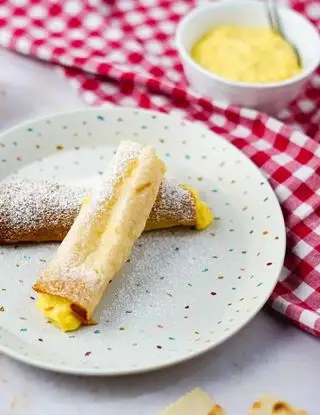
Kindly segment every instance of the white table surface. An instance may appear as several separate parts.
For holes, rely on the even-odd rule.
[[[317,339],[301,331],[266,309],[260,313],[245,329],[221,346],[201,357],[187,363],[155,373],[140,376],[116,378],[88,378],[63,375],[47,372],[24,365],[0,354],[0,415],[44,415],[62,414],[75,415],[83,412],[98,415],[120,414],[152,415],[183,394],[197,386],[203,387],[227,409],[229,415],[245,415],[250,404],[262,393],[273,393],[309,411],[313,415],[320,415],[320,392],[319,385],[320,363],[320,345]],[[0,49],[0,131],[21,121],[42,115],[63,110],[83,107],[84,105],[67,83],[49,66],[10,53]]]

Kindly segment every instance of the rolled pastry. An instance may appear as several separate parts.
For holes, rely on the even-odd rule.
[[[84,196],[89,194],[99,182],[99,180],[93,180],[84,184],[76,183],[62,183],[51,181],[35,181],[17,178],[0,181],[0,243],[36,242],[51,241],[62,241],[79,212]],[[205,203],[200,200],[199,194],[194,188],[178,185],[175,181],[165,178],[161,185],[155,202],[146,225],[146,230],[166,228],[177,226],[186,226],[204,229],[213,221],[212,213]]]
[[[46,295],[39,298],[38,306],[52,322],[65,331],[76,328],[81,323],[88,324],[92,323],[91,317],[103,294],[106,287],[114,276],[120,269],[129,256],[134,243],[144,229],[146,222],[156,198],[164,172],[164,165],[157,157],[154,149],[150,147],[142,148],[134,143],[123,141],[109,166],[99,187],[94,189],[81,208],[80,212],[50,263],[43,271],[33,287],[38,292]],[[72,319],[78,320],[78,325]]]

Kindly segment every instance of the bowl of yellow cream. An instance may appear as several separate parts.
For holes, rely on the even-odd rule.
[[[225,0],[207,4],[196,8],[183,18],[179,25],[176,36],[176,44],[184,69],[185,74],[190,84],[191,88],[203,95],[218,100],[264,111],[274,114],[286,107],[288,103],[297,96],[320,62],[320,37],[316,28],[301,15],[287,8],[279,7],[279,15],[286,38],[272,31],[269,25],[265,3],[252,0]],[[294,48],[299,51],[299,59]]]

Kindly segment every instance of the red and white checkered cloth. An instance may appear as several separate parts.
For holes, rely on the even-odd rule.
[[[279,117],[286,122],[287,126],[265,115],[231,106],[223,106],[199,96],[188,89],[174,45],[173,39],[177,24],[181,17],[193,7],[206,0],[0,0],[0,44],[15,51],[54,63],[57,67],[89,104],[97,105],[109,102],[119,105],[136,106],[169,112],[175,111],[192,120],[202,120],[213,131],[222,135],[239,148],[264,171],[280,200],[286,221],[288,245],[285,265],[280,280],[270,299],[270,305],[297,325],[315,335],[320,336],[320,147],[318,143],[320,139],[320,68],[301,97],[288,108],[283,110]],[[292,0],[292,7],[307,16],[320,28],[320,0]],[[306,135],[288,126],[289,124],[302,130]]]

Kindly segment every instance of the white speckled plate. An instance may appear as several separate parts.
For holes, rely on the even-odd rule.
[[[185,229],[151,232],[142,236],[136,245],[130,260],[109,287],[95,315],[100,324],[66,335],[47,322],[35,308],[35,295],[31,287],[40,270],[56,249],[56,244],[0,246],[0,350],[15,358],[36,366],[57,371],[80,374],[115,375],[135,373],[161,368],[188,359],[214,347],[234,334],[252,318],[266,301],[276,282],[283,263],[285,248],[285,232],[282,214],[277,199],[265,178],[245,156],[223,139],[196,123],[185,122],[176,117],[151,112],[126,109],[91,109],[53,116],[24,124],[0,135],[0,180],[11,174],[33,178],[78,179],[102,172],[121,139],[131,139],[153,145],[164,160],[170,173],[178,178],[179,182],[196,186],[216,215],[216,223],[204,232]]]

